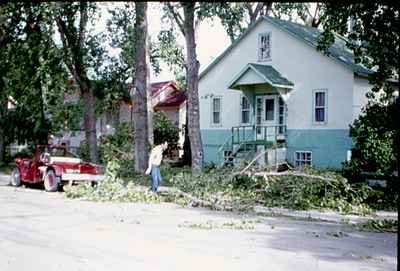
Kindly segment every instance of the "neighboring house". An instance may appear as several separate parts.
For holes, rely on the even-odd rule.
[[[150,86],[150,90],[152,98],[152,104],[154,112],[160,111],[164,113],[171,122],[173,124],[177,127],[181,129],[186,122],[186,97],[184,93],[177,86],[173,81],[166,81],[162,82],[152,83]],[[132,117],[132,108],[129,104],[123,103],[121,105],[119,119],[120,122],[127,122],[131,121]]]
[[[149,91],[151,92],[152,102],[151,102],[154,112],[163,112],[170,121],[175,126],[180,129],[179,136],[178,146],[181,150],[179,152],[179,156],[181,157],[183,153],[184,134],[186,121],[186,96],[183,91],[178,88],[174,81],[165,81],[161,82],[151,83]],[[132,122],[133,116],[133,109],[131,105],[122,102],[119,117],[119,122]]]
[[[153,110],[163,112],[171,122],[173,124],[181,130],[178,146],[183,147],[184,135],[184,126],[186,122],[186,96],[176,85],[173,81],[152,83],[149,90],[151,93]],[[124,123],[128,122],[133,124],[133,108],[132,104],[121,102],[119,113],[116,115],[105,113],[96,120],[97,137],[106,134],[111,134],[115,132],[115,126],[119,123]],[[56,142],[63,142],[72,148],[78,148],[83,140],[85,140],[85,134],[82,120],[81,127],[81,131],[67,132],[61,138],[57,138]],[[80,96],[65,94],[65,102],[77,102]]]
[[[349,135],[349,126],[360,113],[361,109],[367,102],[365,95],[371,88],[367,78],[371,71],[360,65],[354,63],[352,52],[346,48],[344,38],[337,36],[335,42],[329,50],[332,55],[328,56],[316,50],[317,40],[320,30],[270,17],[262,17],[253,25],[200,74],[199,88],[201,133],[203,144],[205,162],[222,163],[227,160],[253,159],[256,154],[260,154],[259,163],[273,164],[286,161],[295,166],[308,164],[320,168],[340,168],[342,162],[349,158],[352,141]],[[266,149],[266,155],[261,154]]]

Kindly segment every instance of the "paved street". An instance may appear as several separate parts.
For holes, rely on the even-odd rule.
[[[198,208],[189,209],[170,204],[123,204],[97,203],[65,199],[62,193],[47,193],[39,189],[27,188],[16,188],[5,186],[6,179],[0,176],[0,271],[41,270],[96,270],[186,270],[325,270],[396,270],[396,234],[355,232],[338,224],[302,221],[273,217],[264,217],[254,230],[213,229],[209,230],[181,227],[182,224],[203,223],[210,220],[222,223],[240,217],[229,213],[215,212]]]

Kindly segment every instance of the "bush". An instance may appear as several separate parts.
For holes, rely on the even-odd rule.
[[[108,160],[116,158],[117,159],[132,162],[131,154],[133,153],[133,129],[130,123],[122,123],[117,126],[114,134],[110,135],[105,135],[101,136],[98,142],[98,148],[99,160],[101,164],[106,164]],[[89,148],[87,142],[83,140],[78,151],[78,155],[82,160],[86,161],[90,161]]]
[[[157,145],[162,143],[166,141],[168,142],[168,149],[172,150],[177,148],[178,143],[179,139],[179,129],[171,123],[169,119],[161,112],[155,112],[153,118],[153,126],[154,140],[154,144]]]
[[[105,164],[111,159],[128,160],[132,160],[133,146],[133,140],[134,142],[133,133],[133,127],[128,123],[120,123],[116,128],[114,134],[110,135],[105,135],[100,138],[100,143],[98,148],[99,152],[100,161]]]
[[[350,126],[350,135],[355,143],[355,146],[352,150],[352,158],[350,162],[344,162],[343,174],[351,180],[357,180],[362,172],[372,172],[380,176],[391,176],[396,169],[396,150],[395,139],[398,132],[393,124],[396,123],[393,119],[396,115],[395,105],[392,104],[388,105],[374,104],[368,104],[364,110],[362,115]]]

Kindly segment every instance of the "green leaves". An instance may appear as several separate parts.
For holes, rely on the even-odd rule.
[[[171,28],[167,30],[161,30],[157,36],[158,42],[154,44],[153,50],[151,56],[156,57],[165,62],[170,68],[170,70],[174,72],[175,76],[180,75],[184,73],[184,69],[185,63],[183,52],[183,47],[179,45],[176,38],[178,34]]]
[[[391,98],[394,89],[387,80],[398,75],[398,68],[400,65],[398,56],[400,40],[399,32],[399,5],[395,2],[388,4],[384,4],[370,2],[345,5],[337,3],[326,3],[326,8],[324,18],[324,32],[321,37],[319,49],[326,50],[333,41],[333,33],[337,33],[347,37],[346,46],[353,50],[355,58],[369,68],[373,68],[377,71],[370,76],[370,82],[374,87],[373,91],[378,92],[382,87],[387,94],[386,99]],[[353,29],[349,32],[348,23],[352,17],[352,21]]]
[[[170,149],[176,149],[179,138],[179,129],[171,123],[169,119],[161,112],[155,112],[153,116],[153,124],[154,140],[154,144],[157,145],[167,141]]]
[[[363,172],[374,172],[378,175],[385,176],[389,176],[396,170],[395,143],[396,133],[398,133],[395,122],[396,116],[396,106],[392,104],[388,105],[376,103],[370,103],[363,109],[363,113],[350,127],[350,135],[356,143],[352,151],[352,157],[351,161],[346,163],[344,169],[345,174],[352,176],[356,176]]]
[[[51,17],[51,11],[47,4],[35,5],[27,3],[12,3],[1,7],[1,14],[5,20],[1,22],[0,28],[4,38],[0,49],[1,61],[1,67],[7,68],[2,72],[2,91],[7,94],[2,98],[11,96],[16,102],[15,110],[7,112],[5,118],[10,125],[6,125],[7,142],[10,143],[15,141],[33,143],[46,143],[48,134],[58,126],[59,119],[52,118],[63,104],[63,95],[66,72],[61,60],[61,53],[55,45],[52,38],[53,32]]]

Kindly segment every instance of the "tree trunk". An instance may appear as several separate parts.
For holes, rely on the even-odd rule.
[[[0,163],[1,165],[4,161],[5,157],[5,143],[6,145],[5,139],[5,135],[3,127],[3,123],[0,123]],[[5,97],[0,97],[0,122],[5,116],[5,115],[7,108],[7,99],[5,99]],[[4,98],[4,101],[3,100],[2,98]],[[1,78],[0,80],[2,80]],[[1,85],[1,81],[0,83]],[[3,89],[2,91],[4,91]]]
[[[147,51],[146,55],[146,59],[147,73],[146,92],[147,96],[147,101],[148,121],[148,143],[151,145],[155,144],[154,143],[154,139],[153,122],[153,118],[154,112],[152,104],[152,94],[150,88],[151,88],[149,66],[150,68],[150,53],[149,55],[150,49],[150,39],[148,38],[146,46]]]
[[[90,161],[93,163],[97,163],[98,161],[97,140],[96,131],[96,123],[94,109],[94,97],[91,89],[89,80],[85,80],[80,87],[84,102],[84,122],[86,142],[88,145],[89,149]]]
[[[197,58],[194,25],[194,14],[195,2],[183,2],[185,20],[184,21],[184,26],[186,45],[186,63],[187,79],[188,115],[188,130],[190,139],[190,143],[192,159],[192,172],[197,173],[201,171],[203,164],[203,153],[201,135],[200,131],[199,116],[198,80],[199,64]]]
[[[90,161],[93,163],[98,163],[97,139],[96,132],[96,121],[94,111],[94,96],[84,63],[84,49],[86,37],[86,28],[89,17],[88,14],[88,2],[81,1],[79,8],[80,16],[79,29],[75,30],[67,25],[66,21],[74,20],[69,11],[67,12],[63,9],[70,3],[66,2],[59,2],[56,5],[60,12],[56,17],[56,21],[60,35],[61,40],[65,51],[70,51],[70,54],[65,54],[65,63],[78,85],[84,101],[84,122],[86,142],[89,146]]]
[[[135,90],[133,95],[134,105],[134,112],[133,113],[135,129],[134,137],[135,171],[143,173],[146,170],[148,161],[148,121],[147,98],[147,76],[148,72],[147,59],[147,2],[136,2],[136,23],[135,27],[136,31],[136,54],[135,65],[136,69],[134,77],[135,77]]]
[[[182,160],[183,158],[183,164],[186,165],[191,166],[192,164],[191,157],[190,140],[188,130],[188,103],[186,103],[186,123],[184,129],[185,129],[184,134],[183,154]]]

